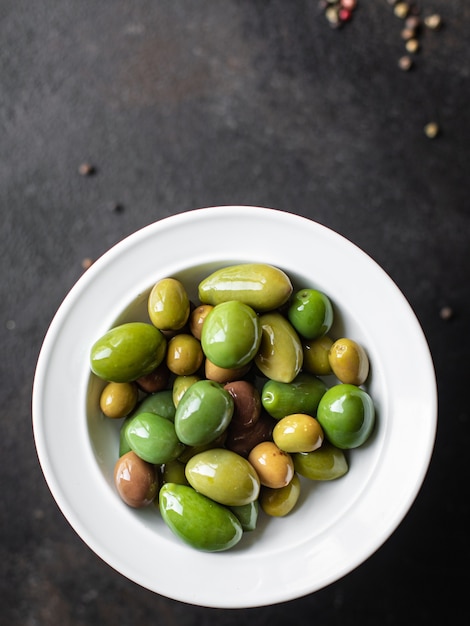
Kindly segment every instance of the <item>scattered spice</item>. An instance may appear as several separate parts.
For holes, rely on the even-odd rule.
[[[409,55],[405,55],[400,58],[398,62],[399,68],[403,70],[403,71],[407,71],[411,69],[413,62],[410,56]]]
[[[89,176],[93,175],[96,171],[95,167],[89,163],[81,163],[78,169],[80,175],[85,176]]]
[[[439,127],[437,123],[435,122],[429,122],[429,123],[425,125],[424,130],[425,133],[428,138],[432,139],[436,137],[439,133]]]
[[[399,2],[395,4],[394,5],[394,13],[397,17],[401,19],[405,19],[408,15],[410,11],[410,7],[408,3],[404,2]]]
[[[441,27],[442,21],[440,15],[436,14],[433,14],[426,17],[425,18],[424,22],[426,26],[432,30],[437,30]]]
[[[339,28],[345,23],[350,21],[357,6],[357,0],[320,0],[320,9],[323,11],[328,22],[332,28]]]
[[[416,38],[412,38],[407,41],[405,45],[406,49],[409,53],[416,53],[419,49],[419,43],[417,39]]]
[[[449,306],[443,306],[440,311],[440,315],[441,319],[446,320],[450,320],[453,316],[453,311],[451,307]]]
[[[90,268],[93,263],[93,261],[91,258],[87,257],[83,259],[81,265],[84,270],[86,270]]]

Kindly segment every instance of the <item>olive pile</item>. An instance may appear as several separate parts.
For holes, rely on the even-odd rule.
[[[101,412],[110,419],[121,419],[119,453],[113,477],[120,498],[131,507],[140,508],[154,503],[166,524],[177,536],[198,550],[223,551],[239,542],[244,532],[255,529],[260,509],[269,516],[285,517],[297,504],[301,487],[300,476],[313,480],[334,480],[349,471],[345,451],[362,445],[369,437],[375,425],[375,411],[372,399],[362,386],[369,376],[369,360],[364,348],[351,338],[330,338],[334,315],[333,306],[326,294],[308,287],[295,292],[290,278],[280,269],[266,264],[242,264],[225,267],[210,274],[198,284],[198,303],[192,303],[182,282],[170,276],[155,283],[148,297],[148,322],[128,322],[112,328],[93,344],[90,356],[91,371],[106,382],[100,397]],[[335,383],[327,387],[324,376],[336,376]]]

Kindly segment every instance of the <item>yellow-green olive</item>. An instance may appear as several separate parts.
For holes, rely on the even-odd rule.
[[[138,398],[138,392],[136,384],[131,382],[121,383],[109,382],[104,388],[100,396],[100,407],[103,414],[110,418],[117,419],[127,416],[136,406]]]
[[[289,453],[302,452],[310,452],[320,447],[324,439],[324,433],[317,419],[307,414],[297,413],[285,417],[278,421],[273,430],[273,439],[277,446],[282,450]]]
[[[300,481],[296,473],[288,485],[276,489],[263,486],[260,493],[259,500],[262,510],[268,515],[275,517],[284,517],[293,510],[299,498],[301,489]]]
[[[324,376],[331,375],[332,371],[329,359],[329,353],[330,349],[333,344],[333,340],[327,335],[325,335],[315,339],[302,341],[303,355],[303,370],[317,376]]]
[[[203,361],[203,354],[200,342],[193,335],[182,333],[172,337],[168,343],[166,358],[166,363],[169,370],[174,374],[178,376],[182,376],[191,375],[197,372]]]
[[[188,295],[184,286],[179,280],[172,278],[163,278],[154,285],[149,295],[148,302],[148,313],[151,321],[159,330],[179,330],[185,325],[189,317],[190,311],[190,303]]]
[[[329,362],[333,372],[340,382],[356,385],[362,385],[367,379],[369,372],[369,359],[364,349],[360,344],[353,340],[348,338],[342,338],[335,341],[331,347],[329,353]]]
[[[269,378],[281,382],[291,382],[301,370],[303,359],[302,346],[299,337],[290,322],[279,312],[272,312],[260,316],[261,334],[261,343],[255,358],[255,363],[264,375]]]

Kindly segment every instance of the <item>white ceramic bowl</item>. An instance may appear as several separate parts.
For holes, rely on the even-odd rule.
[[[94,552],[121,574],[151,591],[177,600],[208,607],[233,608],[262,606],[295,599],[320,589],[348,574],[374,553],[390,537],[409,510],[423,482],[431,458],[437,422],[437,396],[434,369],[425,337],[411,308],[395,284],[373,260],[347,239],[312,221],[283,211],[254,207],[227,206],[190,211],[163,219],[129,236],[97,260],[70,291],[50,325],[38,361],[33,390],[33,428],[39,460],[53,497],[72,527]],[[261,515],[259,529],[245,535],[235,549],[217,553],[201,553],[182,543],[164,524],[154,506],[137,511],[124,505],[113,487],[112,474],[118,447],[119,424],[100,415],[98,405],[99,385],[89,371],[89,351],[94,341],[116,323],[145,317],[145,299],[151,287],[160,277],[177,276],[194,287],[209,271],[223,265],[248,261],[268,263],[284,268],[298,287],[311,286],[326,292],[335,306],[336,320],[332,335],[350,336],[364,345],[371,361],[371,375],[366,386],[377,407],[377,426],[369,443],[349,453],[350,470],[339,480],[322,483],[304,481],[300,506],[286,518],[271,518]]]

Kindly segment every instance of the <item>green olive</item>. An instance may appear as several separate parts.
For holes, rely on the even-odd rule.
[[[366,391],[361,388],[351,384],[339,384],[330,388],[324,395],[320,401],[317,412],[317,418],[321,425],[327,439],[334,445],[342,449],[356,448],[365,443],[373,431],[375,423],[375,409],[372,399]]]
[[[138,392],[136,384],[131,382],[121,383],[110,382],[104,388],[100,396],[100,407],[104,415],[114,419],[118,419],[126,416],[134,409],[138,399]]]
[[[168,343],[166,361],[168,368],[174,375],[181,376],[192,375],[199,369],[203,361],[203,354],[200,341],[190,334],[180,333],[171,338]]]
[[[327,481],[339,478],[348,472],[348,465],[347,460],[343,451],[328,442],[325,439],[321,447],[311,452],[297,453],[292,454],[295,470],[300,475],[311,480]]]
[[[180,441],[187,445],[198,446],[207,444],[214,440],[226,430],[233,414],[234,404],[232,397],[219,383],[207,380],[201,380],[192,384],[186,391],[177,405],[175,417],[175,426],[177,435]]]
[[[303,361],[303,355],[301,342],[295,330],[286,318],[279,312],[272,312],[260,316],[261,334],[261,341],[259,349],[255,357],[255,363],[264,375],[269,378],[281,382],[291,382],[301,370]]]
[[[331,328],[333,321],[333,307],[328,297],[323,293],[317,290],[309,288],[305,288],[294,294],[287,312],[288,318],[292,325],[301,336],[308,339],[313,339],[327,333]]]
[[[212,363],[220,367],[229,369],[242,367],[248,364],[254,357],[259,347],[261,339],[261,334],[259,318],[251,307],[241,302],[233,300],[216,305],[208,315],[202,328],[201,343],[204,354]]]
[[[92,346],[90,356],[90,363],[93,373],[102,379],[112,382],[131,382],[153,371],[164,360],[166,348],[166,340],[163,334],[151,324],[140,322],[131,322],[114,327],[97,340]]]
[[[148,311],[151,322],[160,330],[179,330],[185,325],[189,317],[190,311],[190,303],[188,295],[184,286],[179,280],[172,278],[165,278],[158,281],[153,287],[149,295],[148,302]]]
[[[242,527],[243,531],[252,531],[256,529],[259,513],[259,504],[257,499],[244,505],[236,506],[229,506],[230,510],[234,513],[240,522]]]
[[[329,351],[329,361],[332,371],[341,382],[356,385],[362,385],[367,379],[369,372],[369,359],[363,347],[355,341],[347,338],[341,338],[334,342]]]
[[[240,522],[234,513],[226,507],[199,493],[190,486],[167,483],[161,487],[159,494],[159,507],[163,520],[175,535],[194,548],[202,551],[213,552],[223,551],[231,548],[239,542],[243,535],[243,530]]]
[[[261,394],[261,399],[263,407],[270,415],[276,419],[280,419],[290,414],[297,413],[304,413],[315,416],[321,398],[327,390],[326,384],[319,378],[306,372],[301,372],[290,382],[280,382],[276,380],[268,380],[263,386]]]
[[[128,443],[131,448],[139,457],[148,462],[154,464],[163,464],[176,458],[180,455],[184,448],[183,444],[178,440],[173,422],[165,418],[153,413],[139,413],[130,419],[129,423],[126,427],[125,433]]]
[[[144,398],[136,407],[132,415],[135,415],[139,413],[153,413],[170,420],[174,422],[174,418],[176,409],[174,404],[172,391],[165,389],[149,395]]]

